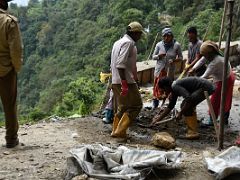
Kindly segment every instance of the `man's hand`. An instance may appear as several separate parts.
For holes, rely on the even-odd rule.
[[[182,113],[180,111],[176,116],[176,120],[181,120],[182,118]]]
[[[185,67],[184,69],[187,73],[191,68],[191,64],[185,64]]]
[[[169,109],[168,107],[166,108],[163,110],[162,110],[155,116],[154,117],[150,125],[151,126],[157,125],[156,124],[157,122],[162,120],[163,119],[170,113],[171,109]]]
[[[172,64],[174,63],[174,60],[173,59],[169,59],[169,64],[173,65]]]
[[[122,80],[121,83],[121,96],[126,96],[128,93],[128,87],[127,80]]]
[[[159,59],[160,59],[164,58],[166,55],[167,54],[160,54],[158,55]]]
[[[161,120],[160,117],[161,119],[160,114],[158,114],[154,116],[150,125],[151,126],[155,126],[156,123]]]
[[[195,70],[193,68],[189,70],[188,73],[189,76],[193,76],[195,74]]]

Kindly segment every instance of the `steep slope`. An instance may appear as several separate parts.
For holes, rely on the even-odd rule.
[[[136,20],[141,22],[145,27],[149,27],[150,31],[148,35],[138,44],[139,61],[145,60],[148,56],[151,47],[157,32],[161,32],[162,28],[167,25],[172,26],[176,38],[185,49],[187,41],[184,33],[187,27],[193,25],[198,26],[201,38],[206,34],[206,38],[214,40],[218,40],[223,3],[222,1],[196,0],[187,1],[182,3],[176,0],[118,0],[120,1],[110,0],[30,0],[27,7],[19,7],[15,4],[11,4],[11,12],[19,17],[23,37],[24,47],[24,65],[21,73],[19,77],[19,108],[21,116],[25,119],[39,119],[54,112],[63,116],[76,113],[84,114],[89,112],[98,105],[104,87],[98,81],[99,72],[109,70],[110,56],[112,45],[125,31],[126,25],[131,21]],[[235,39],[240,36],[236,26],[233,34]],[[239,8],[235,10],[239,16]],[[236,24],[240,24],[239,20],[235,20]],[[209,31],[206,33],[207,26],[209,26]]]

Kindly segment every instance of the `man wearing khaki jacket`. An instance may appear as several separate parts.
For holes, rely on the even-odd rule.
[[[12,148],[19,144],[18,135],[17,136],[18,131],[17,108],[16,102],[17,92],[17,72],[19,72],[22,64],[22,46],[20,32],[17,20],[16,18],[8,14],[7,10],[8,8],[8,2],[12,0],[0,0],[0,95],[5,115],[6,134],[5,138],[6,138],[6,148]]]

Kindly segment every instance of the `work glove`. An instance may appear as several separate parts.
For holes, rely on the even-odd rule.
[[[191,67],[190,68],[190,64],[185,64],[185,68],[184,69],[187,73],[189,71]]]
[[[128,85],[126,80],[122,80],[121,83],[121,96],[126,96],[128,92]]]

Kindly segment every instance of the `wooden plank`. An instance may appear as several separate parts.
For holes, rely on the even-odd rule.
[[[140,82],[140,85],[143,85],[149,83],[153,83],[154,81],[154,70],[156,65],[156,61],[154,60],[147,60],[149,61],[137,62],[137,64],[138,78]],[[183,61],[176,62],[176,77],[183,71],[185,64],[185,62],[187,58],[187,51],[183,51]],[[235,42],[231,42],[230,53],[231,56],[234,55],[238,54],[237,50],[238,46],[239,43],[240,45],[240,41],[233,41]],[[224,51],[226,42],[222,42],[221,49],[222,50]]]

